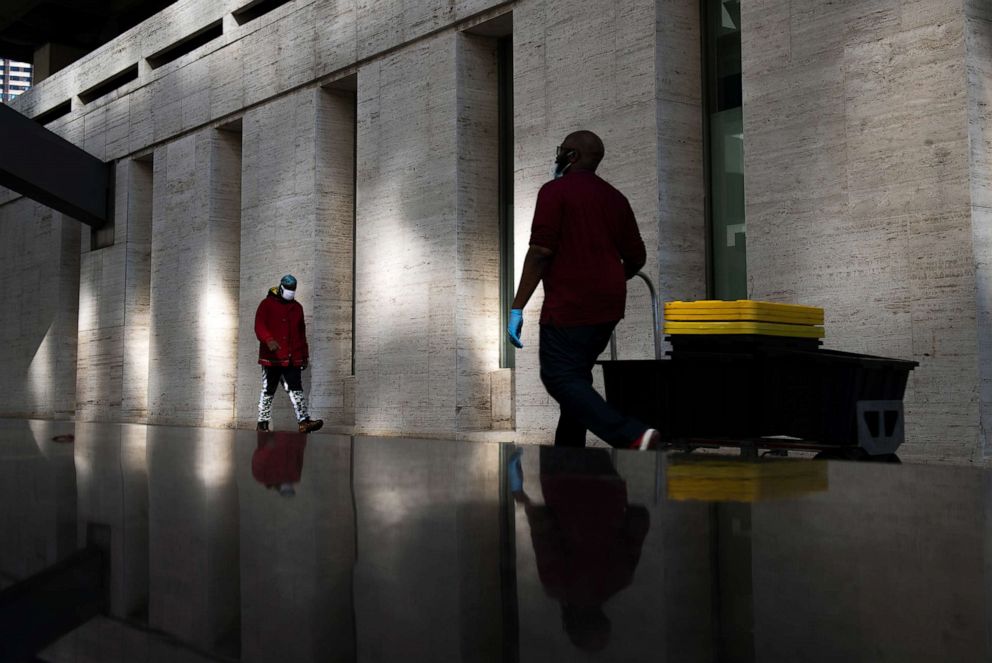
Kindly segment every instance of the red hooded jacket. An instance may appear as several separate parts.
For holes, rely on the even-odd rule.
[[[269,488],[276,487],[284,483],[299,483],[301,478],[306,440],[305,434],[276,432],[274,433],[258,433],[257,448],[252,457],[252,474],[256,481]]]
[[[270,290],[266,298],[259,304],[255,319],[255,333],[260,342],[258,363],[264,366],[302,367],[308,360],[309,354],[303,308],[298,302],[284,300],[280,295],[276,286]],[[269,351],[267,343],[274,339],[281,347],[276,351]]]

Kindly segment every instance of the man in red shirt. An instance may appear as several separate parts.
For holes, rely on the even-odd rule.
[[[622,414],[605,402],[592,386],[592,367],[607,345],[615,326],[624,315],[627,282],[646,263],[646,252],[629,202],[619,191],[594,173],[605,153],[601,139],[590,131],[578,131],[567,136],[558,149],[553,180],[545,184],[538,194],[530,242],[516,296],[512,304],[508,331],[512,344],[521,349],[522,311],[539,283],[543,281],[545,297],[540,320],[540,356],[541,378],[550,395],[559,403],[561,411],[555,437],[555,446],[584,446],[587,429],[614,447],[644,449],[654,448],[659,438],[658,432]]]
[[[258,363],[262,366],[262,388],[260,396],[257,430],[268,431],[274,394],[281,381],[287,390],[298,420],[299,433],[308,433],[322,428],[323,420],[311,420],[302,384],[302,371],[308,366],[309,352],[303,308],[295,299],[297,280],[291,275],[284,275],[279,286],[271,288],[265,299],[259,304],[255,319],[255,333],[260,343]]]

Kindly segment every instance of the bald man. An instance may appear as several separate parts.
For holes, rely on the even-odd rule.
[[[646,263],[646,251],[632,210],[625,196],[595,173],[606,151],[600,138],[590,131],[578,131],[567,136],[557,149],[551,180],[539,190],[528,249],[519,286],[511,308],[508,332],[511,342],[520,349],[523,310],[539,283],[543,282],[545,297],[541,313],[539,354],[541,378],[549,394],[560,404],[560,415],[555,437],[555,446],[584,447],[587,429],[615,448],[653,449],[659,441],[658,432],[631,418],[625,417],[609,404],[593,389],[592,369],[625,311],[626,284]]]

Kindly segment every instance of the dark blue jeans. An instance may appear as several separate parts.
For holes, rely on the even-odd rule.
[[[555,446],[584,447],[587,429],[612,446],[626,448],[648,428],[640,422],[623,415],[607,403],[593,387],[592,369],[599,355],[605,350],[617,321],[595,325],[568,327],[541,325],[539,354],[541,379],[549,394],[559,403],[561,411],[555,437]]]

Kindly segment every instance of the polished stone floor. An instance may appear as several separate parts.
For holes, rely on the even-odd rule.
[[[572,450],[492,444],[119,425],[0,420],[0,617],[0,661],[91,662],[282,661],[648,661],[959,662],[992,660],[992,474],[980,469],[763,458]],[[59,627],[44,599],[83,604],[91,611],[70,628]],[[87,595],[37,578],[68,578],[98,588]],[[91,552],[104,564],[87,567],[80,556]]]

